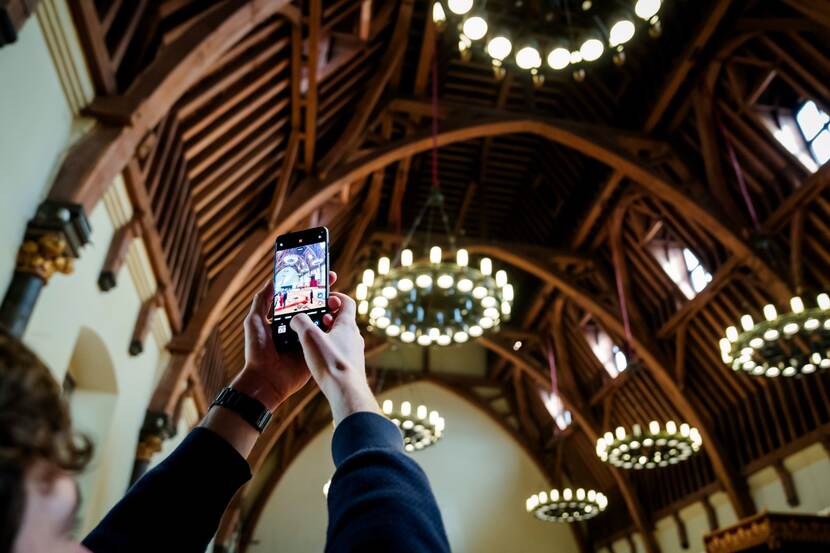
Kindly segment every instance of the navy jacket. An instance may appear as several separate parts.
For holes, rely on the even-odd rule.
[[[343,420],[333,435],[332,451],[336,469],[328,495],[329,520],[326,553],[363,552],[450,552],[449,546],[439,511],[425,474],[403,450],[401,434],[395,425],[383,417],[372,413],[356,413]],[[252,477],[248,464],[227,442],[207,429],[197,428],[192,431],[171,455],[137,482],[82,543],[94,553],[118,553],[171,551],[202,553],[215,533],[224,510],[237,490]]]

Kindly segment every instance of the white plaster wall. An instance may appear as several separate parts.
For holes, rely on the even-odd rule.
[[[441,510],[452,548],[455,553],[500,553],[511,552],[534,553],[577,553],[578,547],[567,525],[544,523],[536,520],[525,512],[524,505],[527,496],[548,486],[544,477],[530,458],[499,426],[470,404],[438,386],[426,383],[418,383],[394,390],[378,399],[392,398],[396,403],[405,399],[435,408],[446,418],[447,428],[445,438],[434,446],[413,455],[428,475]],[[334,472],[330,451],[331,429],[327,428],[309,444],[291,465],[273,493],[254,534],[253,553],[279,551],[287,553],[321,551],[324,547],[327,516],[321,486]]]
[[[33,216],[51,181],[51,176],[56,170],[61,155],[69,141],[73,115],[65,96],[39,24],[35,18],[30,18],[22,28],[17,42],[0,49],[0,152],[0,293],[5,294],[13,272],[18,247],[23,237],[27,221]]]

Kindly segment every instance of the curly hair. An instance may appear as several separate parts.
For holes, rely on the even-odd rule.
[[[82,470],[90,460],[92,448],[88,439],[73,432],[67,405],[61,395],[61,388],[43,362],[17,339],[11,336],[0,325],[0,551],[7,551],[11,549],[20,525],[25,501],[24,482],[27,470],[36,461],[42,460],[61,470],[75,472]]]

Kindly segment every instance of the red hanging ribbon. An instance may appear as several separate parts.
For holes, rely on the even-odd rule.
[[[728,155],[739,186],[740,191],[749,213],[756,231],[760,233],[762,229],[759,219],[745,181],[743,172],[732,143],[720,118],[715,111],[715,120],[722,135],[726,146]]]

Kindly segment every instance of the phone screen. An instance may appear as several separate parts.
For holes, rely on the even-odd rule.
[[[289,324],[292,317],[299,313],[306,313],[319,325],[325,312],[328,295],[328,238],[326,228],[320,228],[281,236],[276,240],[275,249],[273,318],[275,334],[289,334]]]

